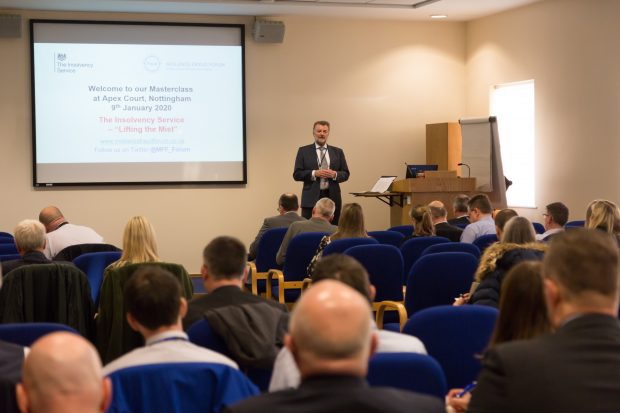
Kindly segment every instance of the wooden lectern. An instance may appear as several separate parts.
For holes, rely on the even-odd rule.
[[[452,210],[451,206],[455,196],[459,194],[470,194],[474,192],[476,187],[476,178],[461,178],[453,176],[437,177],[432,177],[428,176],[423,178],[413,178],[395,181],[392,184],[390,191],[393,193],[401,193],[404,199],[408,198],[411,202],[403,202],[401,206],[396,204],[392,204],[390,214],[390,226],[411,224],[411,219],[409,213],[411,206],[421,204],[426,205],[434,200],[439,200],[443,202],[448,212],[448,217],[452,218]]]

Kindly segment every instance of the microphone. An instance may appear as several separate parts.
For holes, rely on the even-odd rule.
[[[468,178],[470,178],[471,173],[470,166],[468,164],[464,163],[458,163],[458,166],[466,166],[468,169]]]

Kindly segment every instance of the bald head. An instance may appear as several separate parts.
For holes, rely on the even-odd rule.
[[[294,309],[290,325],[290,335],[287,339],[287,344],[294,355],[303,378],[313,375],[324,374],[345,374],[365,376],[369,357],[376,347],[376,337],[372,334],[369,318],[371,310],[367,298],[347,285],[335,280],[323,280],[304,293]]]
[[[104,412],[109,403],[111,394],[109,379],[102,380],[101,362],[95,348],[87,341],[79,335],[63,332],[59,332],[46,335],[35,342],[24,362],[22,374],[22,383],[18,384],[17,393],[19,407],[22,412],[53,412],[57,411],[70,412],[74,411],[87,412]]]
[[[41,210],[39,216],[39,220],[45,227],[47,232],[51,232],[58,228],[59,225],[63,223],[65,219],[62,213],[57,206],[47,206]]]

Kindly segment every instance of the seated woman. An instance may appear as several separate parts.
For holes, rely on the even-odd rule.
[[[605,200],[594,200],[588,205],[586,213],[585,228],[594,228],[608,233],[616,237],[616,238],[620,246],[620,210],[616,204],[611,201]]]
[[[412,220],[413,228],[413,233],[403,239],[403,243],[408,240],[412,238],[420,237],[435,236],[435,229],[433,224],[431,212],[428,206],[422,205],[416,205],[411,208],[410,212],[410,216]]]
[[[123,235],[123,250],[120,259],[107,267],[104,276],[110,270],[115,269],[130,264],[150,262],[161,262],[157,250],[157,244],[154,229],[145,216],[134,216],[126,224]]]
[[[358,203],[348,203],[343,206],[339,220],[338,229],[336,232],[329,236],[324,236],[321,240],[315,254],[307,268],[307,273],[309,277],[312,277],[312,273],[315,265],[322,255],[324,249],[330,242],[338,239],[351,238],[367,238],[369,237],[366,230],[362,208]]]
[[[500,288],[507,272],[515,265],[523,261],[540,261],[547,246],[543,244],[535,242],[535,232],[531,223],[527,218],[518,216],[510,219],[505,225],[500,242],[494,244],[487,248],[480,259],[480,263],[475,275],[475,282],[480,283],[470,297],[466,294],[455,301],[455,306],[467,303],[491,306],[497,308],[500,298]]]
[[[541,273],[541,262],[521,262],[511,269],[507,275],[501,288],[502,293],[499,305],[499,315],[488,348],[502,343],[517,340],[530,339],[551,331],[551,326],[546,307],[544,293],[544,285]],[[459,413],[467,411],[470,396],[469,392],[460,398],[455,397],[464,389],[451,389],[447,397],[447,403],[454,411]]]

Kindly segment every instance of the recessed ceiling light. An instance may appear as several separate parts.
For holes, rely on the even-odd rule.
[[[448,17],[449,16],[445,15],[441,14],[442,15],[431,15],[430,17],[433,19],[444,19]]]

